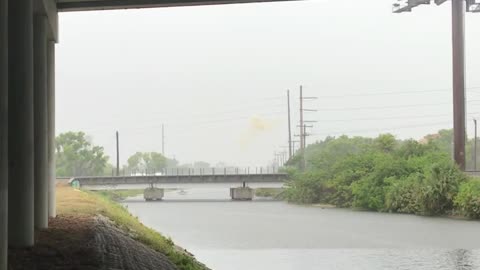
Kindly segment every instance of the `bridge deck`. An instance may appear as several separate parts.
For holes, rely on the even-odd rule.
[[[70,184],[77,180],[81,187],[87,185],[89,186],[102,185],[124,185],[147,184],[181,184],[190,183],[194,184],[219,183],[283,183],[287,181],[287,174],[249,174],[227,175],[218,175],[210,174],[208,175],[173,175],[131,176],[109,177],[78,177],[70,179]]]

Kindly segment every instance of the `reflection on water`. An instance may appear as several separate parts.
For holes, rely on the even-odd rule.
[[[185,192],[172,191],[167,193],[165,202],[149,203],[143,202],[140,197],[129,199],[126,203],[129,210],[147,225],[173,238],[177,243],[196,255],[199,260],[216,270],[256,269],[261,270],[273,269],[277,270],[357,269],[421,269],[460,270],[480,269],[480,223],[469,221],[352,211],[340,209],[324,209],[316,207],[306,207],[271,201],[233,202],[228,201],[228,191],[222,188],[204,189],[185,189]]]

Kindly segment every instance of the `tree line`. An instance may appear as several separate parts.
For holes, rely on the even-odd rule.
[[[110,162],[109,156],[105,154],[104,147],[92,144],[92,142],[84,132],[66,132],[56,136],[56,170],[57,176],[62,177],[87,176],[108,176],[112,175],[116,168]],[[202,161],[198,161],[191,164],[180,164],[176,159],[166,157],[160,153],[156,152],[137,152],[128,158],[127,163],[120,168],[123,173],[159,172],[167,168],[209,168],[210,164]]]

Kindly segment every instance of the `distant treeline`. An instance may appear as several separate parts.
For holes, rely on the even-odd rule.
[[[109,156],[106,155],[102,146],[94,145],[91,139],[83,132],[65,132],[56,137],[56,172],[58,177],[89,176],[109,176],[115,174],[116,168],[110,163]],[[120,173],[124,175],[134,173],[153,174],[157,172],[161,172],[168,168],[209,168],[210,164],[202,161],[198,161],[191,164],[181,164],[175,159],[169,158],[158,152],[137,152],[128,158],[126,165],[120,167]]]
[[[480,218],[480,180],[467,177],[453,162],[451,156],[452,130],[442,130],[437,134],[426,136],[422,141],[408,140],[398,140],[390,134],[385,134],[375,138],[341,136],[337,138],[330,137],[325,140],[308,146],[305,151],[306,163],[306,172],[300,172],[301,158],[302,153],[299,153],[288,162],[290,173],[293,179],[284,193],[285,198],[289,201],[299,203],[324,203],[344,207],[358,208],[376,211],[406,213],[426,215],[454,215],[459,214],[473,218]],[[470,139],[469,148],[473,145]]]

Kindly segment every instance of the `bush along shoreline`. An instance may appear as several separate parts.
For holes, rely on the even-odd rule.
[[[412,140],[402,141],[387,133],[376,138],[352,137],[343,136],[336,138],[330,138],[309,146],[305,151],[306,161],[306,168],[304,172],[300,172],[302,152],[295,156],[287,163],[291,180],[282,195],[288,202],[304,204],[329,204],[344,208],[352,208],[384,212],[439,216],[452,215],[475,219],[480,219],[480,180],[468,176],[457,167],[450,157],[450,131],[440,131],[439,134],[430,135],[420,142]]]

